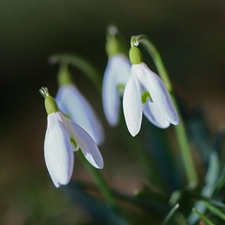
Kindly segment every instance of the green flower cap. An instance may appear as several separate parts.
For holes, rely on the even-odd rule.
[[[118,40],[115,36],[107,35],[106,50],[107,53],[109,57],[116,55],[121,53],[121,48],[120,44]]]
[[[58,112],[59,111],[58,106],[54,98],[50,96],[46,96],[45,101],[45,105],[46,111],[48,115],[52,113]]]
[[[119,54],[123,54],[127,55],[128,48],[127,50],[126,47],[123,42],[123,40],[118,31],[117,27],[113,25],[112,25],[108,27],[107,32],[106,50],[107,53],[109,57]]]
[[[130,60],[132,65],[137,64],[139,64],[143,62],[143,57],[141,52],[138,47],[133,46],[133,47],[130,48],[129,55]]]
[[[55,100],[52,96],[50,96],[47,88],[45,87],[43,87],[39,90],[42,95],[45,99],[45,105],[46,111],[48,115],[52,113],[55,113],[59,111],[58,106]]]
[[[57,79],[58,79],[58,82],[59,86],[65,86],[73,83],[73,80],[72,75],[68,69],[67,65],[61,65],[60,68]]]

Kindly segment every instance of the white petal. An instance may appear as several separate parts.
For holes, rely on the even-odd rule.
[[[142,118],[142,109],[141,94],[139,84],[133,72],[133,67],[132,65],[131,76],[125,88],[123,99],[123,107],[125,120],[127,125],[128,129],[132,136],[135,136],[140,130]]]
[[[65,185],[69,182],[72,175],[73,170],[74,156],[69,138],[65,130],[61,124],[58,120],[57,115],[59,113],[51,113],[48,117],[48,122],[44,146],[44,153],[46,164],[47,167],[51,177],[56,187],[58,187],[61,185]]]
[[[167,120],[162,117],[155,105],[155,104],[149,101],[148,100],[146,104],[142,104],[143,110],[143,112],[146,117],[151,123],[160,128],[167,128],[170,124]]]
[[[117,125],[118,121],[120,104],[120,95],[118,92],[117,88],[118,84],[123,84],[125,87],[130,75],[130,70],[131,66],[129,61],[125,56],[121,55],[117,55],[110,58],[109,59],[106,70],[104,74],[103,83],[103,89],[102,93],[103,105],[104,112],[108,121],[111,126],[113,126]]]
[[[135,69],[137,75],[139,80],[146,89],[150,94],[153,101],[158,110],[159,113],[167,120],[171,123],[175,125],[179,124],[179,120],[178,115],[175,108],[173,104],[169,93],[166,87],[160,78],[153,72],[149,69],[145,63],[141,63],[141,64],[134,65]]]
[[[73,138],[74,138],[77,143],[79,147],[82,151],[85,157],[93,166],[97,168],[102,169],[104,165],[102,156],[97,146],[89,134],[81,127],[75,123],[73,121],[69,120],[61,114],[60,116],[63,122],[63,124],[69,131],[69,135]]]
[[[104,134],[102,125],[100,121],[97,117],[94,111],[89,103],[76,87],[75,85],[67,85],[69,86],[64,86],[60,88],[58,93],[56,97],[56,100],[58,104],[60,110],[66,115],[68,114],[72,120],[83,128],[89,133],[96,143],[98,145],[102,144],[104,141]]]

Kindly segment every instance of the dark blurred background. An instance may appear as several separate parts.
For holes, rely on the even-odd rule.
[[[38,91],[40,87],[47,86],[54,97],[58,88],[56,80],[58,65],[49,65],[48,58],[51,54],[63,52],[75,53],[89,60],[103,75],[107,62],[107,56],[105,52],[106,30],[107,26],[112,23],[116,24],[121,32],[127,40],[128,46],[131,35],[145,34],[149,36],[160,52],[175,88],[176,92],[189,108],[201,107],[211,134],[215,133],[225,119],[225,25],[225,1],[218,1],[190,0],[186,1],[170,0],[166,1],[158,0],[141,0],[137,1],[119,0],[48,0],[44,1],[36,0],[0,0],[0,95],[1,99],[0,122],[0,224],[87,224],[90,219],[79,207],[72,206],[70,201],[57,189],[53,186],[44,163],[43,152],[43,145],[46,126],[46,115],[42,98]],[[118,128],[110,128],[107,124],[102,111],[101,99],[92,83],[77,69],[71,68],[74,75],[75,81],[79,88],[92,104],[104,124],[106,132],[106,143],[100,148],[106,163],[103,173],[110,184],[114,187],[129,193],[138,188],[145,182],[143,172],[134,156],[126,151],[122,138],[115,135]],[[74,179],[81,179],[91,180],[84,167],[77,158],[74,168]],[[146,63],[156,72],[155,68],[149,56],[144,53]]]

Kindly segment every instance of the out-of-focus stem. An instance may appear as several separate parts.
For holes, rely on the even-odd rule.
[[[99,92],[101,93],[102,83],[101,78],[101,73],[88,61],[79,56],[75,55],[65,54],[56,54],[49,57],[49,61],[50,63],[54,63],[58,62],[62,64],[71,65],[72,65],[82,71],[94,84]]]
[[[83,155],[81,150],[78,151],[80,158],[85,165],[87,169],[92,176],[96,183],[102,195],[106,202],[114,211],[118,212],[119,210],[114,199],[112,195],[112,193],[105,180],[102,175],[99,171],[99,170],[95,168],[85,159],[84,155]]]

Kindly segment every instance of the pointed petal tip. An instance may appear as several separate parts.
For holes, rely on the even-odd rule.
[[[169,127],[170,125],[170,123],[167,124],[167,125],[159,127],[160,126],[156,126],[162,129],[165,129]]]
[[[130,134],[134,137],[139,133],[140,129],[140,127],[137,127],[135,123],[135,126],[132,126],[132,124],[128,124],[127,122],[127,127]]]
[[[109,119],[107,119],[110,126],[115,127],[117,126],[118,122],[118,120],[116,119],[112,119],[114,120],[107,118]]]
[[[56,188],[59,188],[61,185],[58,181],[53,178],[55,177],[52,177],[51,173],[50,175],[52,179],[52,181]]]
[[[51,177],[54,185],[55,185],[56,188],[58,188],[62,185],[67,185],[70,181],[71,177],[70,173],[69,176],[65,176],[64,174],[64,177],[59,177],[59,180],[55,180],[57,179],[51,175],[53,174],[50,174]]]
[[[98,169],[102,169],[104,166],[104,164],[102,156],[100,152],[98,151],[99,152],[95,152],[92,156],[90,153],[86,152],[87,153],[83,152],[83,153],[85,157],[91,165]]]
[[[180,121],[179,122],[179,118],[177,113],[176,110],[173,116],[173,118],[171,118],[169,122],[174,125],[178,125]]]
[[[64,182],[59,183],[61,182],[55,182],[53,181],[54,184],[56,188],[58,188],[63,185],[67,185],[70,181],[70,179]]]
[[[98,169],[103,169],[104,165],[104,164],[103,160],[102,163],[96,166],[94,167]]]
[[[171,124],[175,125],[179,125],[179,118],[176,119],[178,120],[176,120]]]
[[[129,126],[128,130],[132,137],[134,137],[139,133],[140,129],[139,127],[139,129],[130,127]]]
[[[55,187],[58,188],[62,185],[59,184],[55,184]]]

